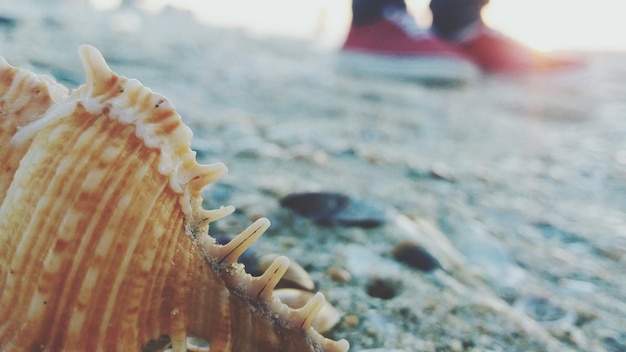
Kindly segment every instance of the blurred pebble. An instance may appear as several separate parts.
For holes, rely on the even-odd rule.
[[[424,248],[412,242],[402,242],[393,249],[392,254],[396,260],[409,266],[424,272],[429,272],[442,267],[438,260],[434,257]]]
[[[434,224],[424,219],[412,219],[403,214],[396,214],[391,222],[392,226],[391,229],[399,232],[402,236],[403,240],[412,242],[418,244],[435,257],[440,264],[443,270],[454,270],[455,267],[465,267],[465,258],[454,246],[448,237]]]
[[[17,25],[18,21],[14,18],[9,17],[0,15],[0,28],[3,28],[8,30],[9,31],[14,30]]]
[[[327,270],[327,274],[331,279],[332,280],[339,283],[347,283],[351,281],[352,277],[349,271],[346,270],[342,268],[341,268],[332,267]]]
[[[450,169],[445,165],[440,163],[436,163],[431,167],[430,174],[432,178],[443,180],[450,182],[454,182],[456,181]]]
[[[367,284],[366,289],[367,293],[369,296],[386,300],[396,297],[399,291],[399,283],[388,279],[380,278],[374,278]]]
[[[353,315],[348,315],[344,317],[344,321],[347,326],[352,327],[356,327],[359,323],[359,319],[357,316]]]
[[[581,236],[569,231],[564,230],[546,222],[538,222],[534,224],[536,229],[540,231],[540,232],[546,239],[551,240],[557,240],[563,243],[581,242],[582,240]]]
[[[329,226],[335,225],[351,227],[374,228],[382,225],[386,219],[386,212],[384,208],[372,202],[354,199],[340,193],[324,192],[306,192],[304,193],[293,193],[281,199],[280,202],[281,206],[289,209],[300,215],[311,219],[320,225]]]
[[[623,332],[615,336],[611,336],[603,338],[602,342],[607,351],[608,352],[622,352],[626,351],[626,332]]]
[[[334,217],[333,222],[342,226],[350,226],[365,228],[373,228],[381,226],[386,222],[386,210],[381,206],[372,202],[359,200],[351,199],[347,207],[343,209]]]
[[[620,262],[620,261],[626,263],[626,236],[615,235],[613,236],[608,236],[604,238],[598,239],[598,245],[602,253],[611,259]]]
[[[446,165],[440,164],[433,164],[430,168],[426,168],[412,167],[407,171],[407,176],[413,179],[419,180],[424,179],[429,179],[445,181],[452,182],[456,182],[456,179],[452,173]]]
[[[575,328],[572,328],[565,331],[563,336],[565,340],[574,345],[581,348],[587,345],[588,343],[587,339],[584,333],[579,329]]]
[[[299,215],[318,221],[331,218],[342,209],[345,208],[350,198],[340,193],[322,193],[312,192],[310,193],[294,193],[283,197],[280,201],[281,206],[289,209]]]
[[[570,326],[574,324],[576,320],[576,316],[575,312],[564,309],[552,303],[548,298],[537,296],[528,296],[518,300],[515,306],[523,311],[527,316],[540,323],[552,326]]]

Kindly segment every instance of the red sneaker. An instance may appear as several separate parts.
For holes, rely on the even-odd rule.
[[[345,41],[340,58],[340,66],[345,69],[357,74],[373,74],[396,78],[413,79],[438,82],[456,81],[463,82],[468,81],[478,76],[479,71],[470,59],[452,45],[438,39],[425,30],[419,27],[411,16],[406,10],[385,11],[384,17],[368,25],[352,26]]]
[[[518,74],[562,71],[583,66],[580,61],[556,56],[538,52],[488,27],[481,23],[474,28],[468,29],[469,34],[466,34],[464,39],[457,42],[457,48],[462,51],[486,72],[493,72]]]

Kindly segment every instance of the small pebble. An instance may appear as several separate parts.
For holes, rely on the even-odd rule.
[[[332,280],[339,283],[347,283],[351,281],[352,277],[349,271],[345,270],[346,269],[333,267],[328,269],[326,273],[327,273]]]
[[[565,316],[565,310],[552,304],[547,298],[539,297],[531,297],[524,299],[522,305],[526,314],[532,318],[537,321],[552,321],[557,320]]]
[[[344,321],[347,326],[352,327],[356,327],[359,323],[359,319],[357,316],[353,315],[347,315],[344,317]]]
[[[314,220],[317,224],[327,226],[337,225],[342,226],[353,227],[372,228],[380,226],[386,221],[386,212],[384,208],[375,203],[361,200],[353,199],[344,194],[329,192],[306,192],[304,193],[293,193],[281,199],[280,202],[281,206],[289,209],[300,215]]]
[[[310,218],[317,221],[323,221],[331,218],[342,209],[346,207],[350,197],[338,193],[318,192],[311,192],[309,193],[293,193],[281,199],[280,202],[281,206],[287,208],[304,217]]]
[[[619,333],[615,336],[611,336],[603,338],[603,344],[608,352],[622,352],[626,351],[626,332]]]
[[[386,220],[386,212],[383,207],[373,202],[353,199],[351,199],[347,206],[335,215],[333,219],[333,223],[343,226],[352,227],[359,227],[368,229],[371,228],[375,228],[383,225]]]
[[[436,164],[431,167],[430,174],[431,177],[437,179],[444,180],[450,182],[455,182],[455,178],[452,173],[446,165],[442,164]]]
[[[0,15],[0,28],[4,28],[10,31],[11,30],[15,29],[15,26],[16,28],[18,23],[17,19],[10,17]]]
[[[399,290],[398,283],[386,279],[380,278],[375,278],[368,283],[366,287],[367,294],[372,297],[379,298],[385,300],[391,299],[397,296]]]
[[[395,247],[392,252],[393,257],[398,261],[418,270],[425,272],[430,272],[436,269],[440,269],[441,265],[438,260],[422,247],[411,242],[403,242]]]
[[[576,320],[576,315],[573,311],[569,311],[558,306],[551,302],[548,298],[537,296],[528,296],[519,300],[515,305],[515,306],[519,308],[528,316],[538,322],[550,325],[573,325]]]
[[[581,348],[587,345],[588,343],[584,333],[579,329],[573,328],[566,331],[565,336],[564,336],[566,340],[572,344]]]

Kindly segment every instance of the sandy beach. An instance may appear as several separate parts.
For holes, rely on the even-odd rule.
[[[78,46],[87,43],[99,48],[115,72],[133,78],[170,99],[194,134],[192,145],[201,163],[225,162],[230,174],[204,191],[207,208],[236,205],[237,213],[212,225],[211,236],[234,235],[260,216],[270,218],[272,227],[253,248],[253,256],[279,252],[295,260],[309,272],[318,288],[341,314],[341,320],[326,336],[350,341],[352,352],[475,351],[626,351],[626,53],[579,52],[588,65],[579,72],[539,77],[484,76],[469,84],[449,87],[350,74],[337,68],[337,51],[304,40],[252,36],[242,30],[211,27],[196,21],[190,13],[168,8],[154,15],[130,7],[100,12],[81,2],[8,1],[0,2],[0,54],[11,64],[49,75],[71,88],[85,81],[77,53]],[[281,205],[280,200],[293,193],[328,192],[344,194],[354,207],[337,217],[346,220],[321,223]],[[438,261],[437,269],[424,271],[399,261],[393,253],[408,241]]]

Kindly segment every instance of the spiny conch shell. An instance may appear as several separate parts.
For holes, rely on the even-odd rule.
[[[305,290],[312,291],[315,289],[315,284],[306,270],[296,262],[292,260],[287,270],[277,285],[278,288],[285,286],[289,287],[294,286]],[[263,255],[258,261],[258,268],[263,271],[267,270],[279,255],[274,253]]]
[[[301,309],[291,309],[272,295],[274,287],[289,265],[287,257],[278,257],[261,277],[251,277],[236,260],[238,256],[267,229],[270,221],[261,218],[227,245],[220,246],[207,234],[209,223],[232,212],[232,206],[209,211],[202,208],[201,189],[226,173],[224,164],[198,165],[190,148],[191,133],[168,100],[144,87],[138,81],[119,76],[110,71],[101,54],[94,47],[82,46],[79,51],[87,75],[86,84],[70,92],[50,79],[10,66],[0,57],[0,249],[0,351],[98,351],[161,350],[171,344],[173,351],[186,351],[188,336],[208,341],[211,351],[348,351],[348,342],[325,339],[310,324],[326,301],[319,292]]]
[[[299,308],[305,305],[308,301],[314,297],[314,293],[292,288],[281,288],[274,291],[274,296],[278,297],[282,302],[293,308]],[[329,330],[340,321],[341,315],[332,305],[325,301],[317,316],[312,323],[313,326],[317,331],[324,332]]]

